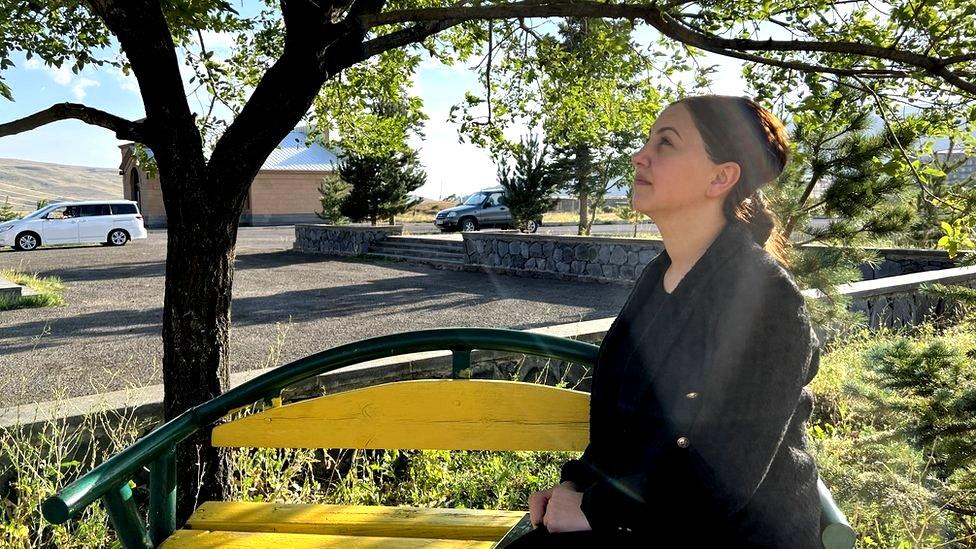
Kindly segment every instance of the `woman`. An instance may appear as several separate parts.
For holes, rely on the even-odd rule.
[[[747,98],[702,95],[677,101],[660,114],[645,145],[631,157],[635,170],[633,207],[654,219],[666,247],[643,271],[629,298],[603,340],[594,371],[591,401],[590,442],[581,458],[564,464],[560,485],[530,497],[530,516],[537,528],[508,547],[771,547],[797,549],[820,547],[816,464],[806,450],[805,423],[812,409],[812,396],[804,388],[816,375],[819,363],[818,345],[799,289],[782,265],[782,248],[771,234],[776,224],[759,189],[781,174],[789,153],[785,127],[775,116]]]

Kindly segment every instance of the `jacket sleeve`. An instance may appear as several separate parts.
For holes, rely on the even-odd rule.
[[[779,277],[768,282],[754,299],[743,300],[715,318],[717,334],[714,351],[704,354],[704,379],[694,418],[684,425],[674,424],[673,440],[645,453],[641,469],[630,475],[599,479],[584,491],[581,508],[593,529],[638,531],[658,525],[680,524],[692,516],[728,517],[745,506],[762,483],[779,448],[798,403],[809,372],[816,372],[818,355],[803,298],[791,281]]]
[[[591,443],[584,452],[580,459],[576,459],[570,460],[562,465],[559,483],[571,481],[580,489],[584,489],[592,485],[597,480],[589,464],[588,455],[593,447]]]

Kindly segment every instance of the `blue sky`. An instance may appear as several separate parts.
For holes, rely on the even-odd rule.
[[[460,102],[468,90],[479,91],[476,75],[464,66],[444,66],[433,60],[423,62],[413,84],[413,91],[422,98],[429,118],[425,128],[425,138],[411,143],[420,149],[421,160],[427,170],[428,182],[417,193],[432,199],[451,194],[466,194],[483,187],[495,184],[495,166],[487,152],[472,145],[458,143],[457,127],[446,121],[450,107]],[[0,99],[0,122],[10,121],[44,109],[58,102],[78,102],[130,119],[142,118],[144,112],[135,79],[112,67],[86,68],[79,74],[73,74],[68,67],[48,67],[34,59],[28,61],[21,55],[14,55],[15,67],[5,72],[5,79],[13,90],[15,102]],[[121,159],[118,146],[122,143],[108,130],[75,121],[61,121],[21,134],[0,138],[0,158],[13,158],[72,165],[117,168]],[[720,66],[713,87],[700,93],[745,94],[740,63],[711,55],[705,61]],[[210,33],[205,39],[208,45],[218,51],[229,43],[227,37]],[[513,138],[523,132],[525,128],[513,127],[509,132]],[[185,82],[191,73],[190,68],[184,67]],[[191,99],[191,109],[199,110],[195,99]],[[650,35],[646,32],[643,37],[649,41]]]

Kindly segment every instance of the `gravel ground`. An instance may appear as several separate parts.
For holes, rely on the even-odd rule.
[[[235,278],[230,352],[231,370],[238,371],[265,367],[269,351],[283,335],[280,358],[285,362],[356,339],[431,327],[464,326],[504,327],[520,329],[612,316],[620,310],[629,290],[625,287],[441,270],[398,262],[343,260],[298,254],[290,251],[295,235],[292,227],[241,228]],[[161,382],[161,327],[166,234],[152,231],[149,239],[118,248],[98,246],[57,247],[28,253],[0,250],[0,267],[61,277],[66,287],[65,306],[0,312],[0,406],[90,394]]]

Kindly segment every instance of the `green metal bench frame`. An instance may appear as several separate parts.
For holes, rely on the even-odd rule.
[[[176,530],[176,445],[198,430],[214,423],[236,409],[278,397],[283,388],[311,377],[347,366],[387,357],[419,352],[446,350],[452,351],[452,378],[469,377],[472,350],[502,351],[543,357],[591,366],[595,363],[599,347],[592,344],[554,336],[505,329],[483,328],[442,328],[401,333],[362,340],[317,353],[272,370],[187,411],[156,429],[67,486],[42,504],[42,514],[52,524],[64,523],[101,498],[123,546],[127,548],[151,548],[161,543]],[[818,481],[822,512],[822,536],[825,549],[851,549],[857,536],[823,484]],[[149,487],[150,495],[148,525],[144,524],[135,505],[129,483],[136,472],[148,466],[150,472]]]

